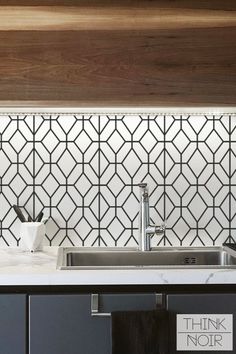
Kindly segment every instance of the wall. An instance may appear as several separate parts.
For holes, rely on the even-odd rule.
[[[136,246],[138,228],[139,191],[138,186],[139,181],[146,181],[150,188],[151,219],[158,224],[166,219],[167,229],[164,237],[153,237],[153,244],[162,246],[177,245],[186,246],[219,245],[226,240],[235,241],[236,234],[236,114],[231,113],[187,112],[183,109],[181,115],[173,109],[173,114],[159,111],[153,112],[128,113],[118,110],[113,113],[76,112],[70,113],[53,113],[49,110],[45,113],[1,113],[0,121],[0,246],[17,246],[19,242],[19,222],[12,208],[12,204],[18,204],[35,217],[42,208],[46,216],[49,216],[45,244],[52,245],[113,246]]]

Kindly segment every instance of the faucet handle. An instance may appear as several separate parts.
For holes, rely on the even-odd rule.
[[[143,189],[145,189],[147,187],[147,183],[142,183],[142,182],[138,184],[139,187]]]
[[[166,226],[166,223],[164,222],[159,226],[155,226],[155,234],[160,235],[164,234]]]

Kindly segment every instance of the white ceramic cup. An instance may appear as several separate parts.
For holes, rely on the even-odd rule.
[[[24,250],[28,250],[32,252],[42,249],[42,244],[43,238],[45,234],[45,224],[42,222],[25,222],[21,224],[20,233],[21,240],[20,241],[20,245]]]

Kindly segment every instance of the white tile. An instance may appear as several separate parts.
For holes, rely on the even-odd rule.
[[[3,226],[10,225],[11,233],[4,232],[11,246],[16,244],[17,223],[14,219],[11,209],[12,202],[24,205],[31,212],[37,213],[42,207],[50,217],[47,227],[46,244],[124,246],[136,244],[138,235],[139,182],[144,181],[149,184],[150,194],[150,209],[151,219],[158,223],[167,217],[168,228],[164,237],[153,237],[153,242],[158,245],[207,245],[218,244],[227,238],[229,223],[229,214],[231,209],[231,226],[236,229],[234,188],[236,179],[235,165],[236,123],[235,115],[209,114],[162,114],[158,113],[126,114],[92,114],[88,112],[83,114],[51,114],[18,114],[1,116],[0,175],[2,186],[2,198],[8,202],[2,202]],[[98,228],[99,220],[103,232],[100,238]],[[229,183],[232,184],[232,197],[229,198]],[[228,153],[230,143],[232,151]],[[106,226],[110,229],[105,232]]]

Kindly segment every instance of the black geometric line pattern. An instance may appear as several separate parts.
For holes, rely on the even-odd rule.
[[[236,115],[198,115],[128,114],[19,114],[0,114],[0,246],[19,246],[19,221],[11,207],[15,203],[36,216],[42,208],[48,218],[45,245],[114,246],[133,246],[137,244],[138,226],[139,195],[138,182],[144,181],[148,182],[150,191],[151,218],[154,223],[168,222],[164,237],[153,236],[152,244],[164,246],[189,246],[220,245],[225,241],[235,242],[236,238]]]

